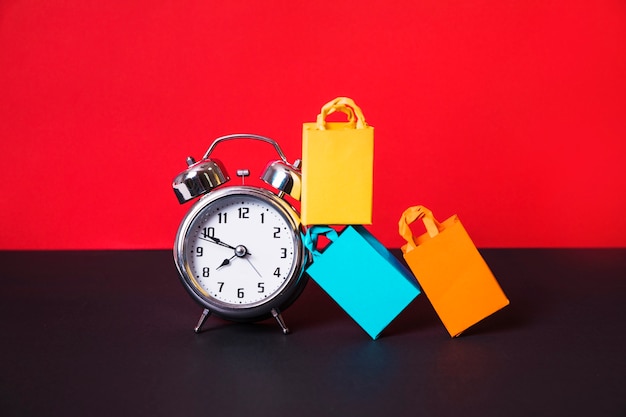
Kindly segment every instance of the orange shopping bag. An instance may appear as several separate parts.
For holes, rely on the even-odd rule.
[[[480,254],[456,214],[440,224],[434,217],[431,211],[422,206],[417,206],[406,209],[399,221],[399,233],[407,242],[402,248],[403,256],[450,335],[456,337],[471,326],[509,304],[509,302],[488,266]],[[414,237],[409,225],[420,218],[428,231],[418,237]]]

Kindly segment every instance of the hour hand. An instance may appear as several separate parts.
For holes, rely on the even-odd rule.
[[[224,259],[224,260],[221,265],[216,268],[218,269],[227,265],[229,265],[231,260],[237,257],[241,258],[246,257],[245,259],[249,261],[249,259],[245,256],[251,254],[248,252],[246,247],[242,245],[239,245],[235,248],[233,248],[235,252],[234,255],[229,258]]]
[[[232,257],[224,259],[225,260],[221,263],[222,264],[215,269],[219,269],[230,264],[230,261],[237,256],[236,254],[232,256]]]

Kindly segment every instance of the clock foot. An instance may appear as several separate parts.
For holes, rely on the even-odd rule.
[[[209,309],[204,309],[200,318],[194,330],[195,333],[199,333],[203,324],[204,324],[206,320],[211,313],[210,313]]]
[[[288,334],[291,332],[290,331],[287,327],[280,313],[277,309],[272,309],[271,312],[272,315],[276,320],[280,326],[284,334]]]

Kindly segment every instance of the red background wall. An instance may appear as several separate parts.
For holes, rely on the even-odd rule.
[[[0,249],[169,248],[186,207],[177,205],[170,182],[184,167],[187,154],[200,157],[215,137],[234,132],[258,133],[276,138],[291,161],[300,156],[302,122],[313,121],[323,103],[341,94],[354,98],[376,130],[374,223],[370,229],[389,248],[403,244],[396,231],[398,216],[409,205],[425,204],[442,220],[457,212],[479,247],[626,246],[626,4],[623,0],[473,1],[188,1],[4,0],[0,4]],[[233,171],[242,165],[261,166],[274,156],[271,149],[245,143],[221,149],[220,159]]]

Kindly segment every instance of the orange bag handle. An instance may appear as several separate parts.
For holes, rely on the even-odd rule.
[[[422,205],[410,207],[404,211],[398,223],[400,236],[408,242],[401,248],[404,254],[417,247],[411,230],[409,225],[415,221],[421,219],[426,229],[429,236],[433,238],[443,231],[444,227],[441,223],[437,221],[432,213],[433,212]]]
[[[348,115],[348,123],[355,125],[356,129],[364,129],[367,125],[364,116],[361,110],[351,98],[345,97],[338,97],[324,105],[317,117],[316,126],[318,130],[326,130],[326,122],[325,120],[328,115],[338,111],[342,112]],[[356,115],[356,123],[354,121]]]

